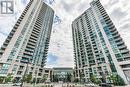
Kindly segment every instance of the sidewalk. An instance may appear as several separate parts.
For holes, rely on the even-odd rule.
[[[116,87],[130,87],[130,85],[126,85],[128,86],[113,86]]]

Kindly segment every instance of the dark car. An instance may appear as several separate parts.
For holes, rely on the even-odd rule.
[[[105,83],[102,83],[98,85],[101,87],[113,87],[109,84]]]

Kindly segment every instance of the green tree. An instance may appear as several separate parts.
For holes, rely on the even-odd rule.
[[[47,76],[45,75],[44,74],[41,80],[41,82],[45,82],[47,80]]]
[[[91,82],[95,83],[96,81],[96,79],[94,75],[90,75],[90,78]]]
[[[71,82],[72,77],[71,73],[67,73],[66,76],[66,78],[67,82]]]
[[[4,79],[4,77],[0,76],[0,83],[3,83]]]
[[[76,82],[79,82],[79,80],[80,79],[76,78],[75,77],[74,82],[78,83]]]
[[[81,73],[79,73],[80,78],[80,82],[83,82],[84,79],[84,75],[82,71]]]
[[[115,74],[111,74],[108,78],[111,83],[111,80],[113,84],[118,86],[122,86],[126,84],[125,83],[124,80],[119,76],[121,75]]]
[[[11,73],[10,74],[9,73],[5,79],[5,83],[11,82],[13,77]]]
[[[58,82],[58,78],[59,79],[57,74],[56,74],[54,75],[53,76],[53,82]]]
[[[95,75],[90,75],[90,78],[91,82],[96,83],[94,84],[99,84],[100,82],[96,77]]]
[[[29,73],[26,77],[26,82],[29,83],[30,83],[32,79],[32,75],[30,74]]]
[[[25,74],[27,75],[23,76],[23,80],[22,78],[23,82],[25,82],[30,83],[32,79],[32,75],[30,74]]]
[[[119,76],[121,75],[116,75],[116,85],[121,86],[125,85],[125,84],[124,80]]]

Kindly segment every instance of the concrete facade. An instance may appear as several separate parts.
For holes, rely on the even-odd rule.
[[[70,76],[70,73],[73,78],[71,79],[74,79],[74,72],[73,68],[67,67],[55,67],[53,68],[44,68],[44,75],[48,81],[49,81],[49,80],[53,82],[64,81],[65,83],[67,76],[68,73]]]
[[[54,12],[52,8],[51,8],[42,1],[44,0],[30,0],[30,1],[17,21],[12,30],[3,44],[3,45],[0,50],[0,76],[7,76],[7,74],[12,73],[13,76],[15,80],[20,81],[22,77],[25,73],[28,74],[32,74],[33,78],[41,78],[43,75],[43,68],[45,65],[48,49],[50,38],[53,21]]]
[[[110,18],[102,5],[99,0],[93,0],[90,4],[91,7],[89,8],[77,18],[72,22],[72,26],[73,42],[75,58],[75,69],[77,74],[76,77],[79,78],[82,76],[85,80],[86,82],[90,81],[90,77],[91,75],[95,75],[99,80],[104,81],[104,78],[107,82],[108,81],[107,77],[111,75],[109,74],[117,74],[121,76],[124,80],[126,84],[130,83],[130,53],[120,36],[119,32],[118,32]]]

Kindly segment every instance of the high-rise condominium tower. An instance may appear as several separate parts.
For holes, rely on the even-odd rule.
[[[14,26],[12,30],[3,44],[3,45],[0,50],[0,75],[2,76],[6,76],[7,74],[12,73],[15,80],[19,81],[21,78],[25,73],[26,70],[26,74],[32,74],[33,77],[38,78],[42,78],[42,73],[44,65],[45,65],[47,54],[49,43],[51,32],[53,20],[54,12],[50,7],[43,2],[43,0],[30,0],[30,1],[23,12]]]
[[[75,61],[77,77],[78,78],[82,76],[82,79],[84,76],[85,81],[89,81],[91,76],[93,75],[97,78],[102,81],[110,81],[106,78],[111,74],[117,74],[121,76],[124,80],[126,84],[127,83],[130,82],[130,53],[126,46],[125,45],[120,35],[110,18],[101,4],[99,0],[94,0],[90,3],[91,7],[90,8],[86,10],[86,11],[73,21],[72,26],[73,40],[75,59]]]

